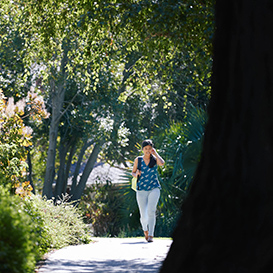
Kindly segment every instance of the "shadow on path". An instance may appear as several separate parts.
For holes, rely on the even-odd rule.
[[[130,245],[145,245],[148,243],[146,242],[125,242],[120,244],[122,244],[122,245],[124,244],[127,245],[125,244]]]
[[[140,273],[153,273],[158,272],[161,265],[161,262],[156,261],[156,262],[148,264],[146,261],[136,260],[137,261],[119,260],[120,261],[108,259],[110,260],[98,261],[91,261],[73,262],[65,260],[56,260],[50,264],[50,268],[48,268],[50,272],[61,273],[83,273],[96,272],[100,273],[107,272],[117,272]],[[46,268],[45,269],[38,272],[48,272]]]
[[[47,259],[38,272],[41,273],[72,273],[107,272],[150,273],[154,273],[158,272],[167,253],[171,244],[171,240],[156,239],[153,243],[147,243],[144,238],[125,238],[121,239],[117,238],[94,238],[93,243],[86,245],[71,246],[55,251],[49,255]]]

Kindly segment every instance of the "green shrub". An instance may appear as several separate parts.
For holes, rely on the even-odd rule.
[[[85,190],[81,200],[80,206],[85,213],[86,221],[92,225],[92,231],[94,236],[125,237],[132,237],[143,236],[143,232],[141,227],[139,211],[136,199],[136,193],[132,190],[130,185],[128,182],[123,184],[112,184],[110,179],[99,180],[97,179],[96,183],[88,186]],[[170,237],[173,231],[180,213],[180,210],[176,209],[169,210],[164,208],[164,203],[160,200],[157,210],[157,221],[155,229],[155,236],[160,237]],[[131,177],[131,173],[124,176],[124,181],[128,181]]]
[[[41,208],[38,204],[37,206],[38,198],[34,195],[32,195],[32,196],[24,200],[24,208],[26,213],[31,217],[32,221],[32,225],[33,231],[37,236],[37,243],[39,250],[40,254],[42,255],[49,251],[51,249],[52,241],[50,234],[47,231],[45,222],[43,216],[42,218]]]
[[[22,200],[17,196],[12,196],[0,185],[0,272],[21,273],[33,272],[35,267],[36,262],[40,257],[37,245],[37,240],[36,233],[33,233],[31,217],[25,212]]]
[[[73,245],[90,242],[90,237],[88,233],[88,226],[83,221],[81,212],[71,203],[66,202],[65,198],[54,203],[54,200],[46,200],[33,194],[32,197],[26,200],[26,209],[28,213],[33,218],[33,222],[37,228],[36,231],[40,236],[39,243],[40,249],[43,253],[51,249],[58,249],[69,245]]]
[[[48,201],[38,196],[32,195],[31,197],[23,199],[15,195],[10,195],[9,190],[0,185],[0,273],[23,273],[34,272],[36,262],[47,252],[52,249],[56,249],[71,245],[90,242],[87,225],[83,221],[80,211],[72,204],[59,199],[56,206],[52,200]]]
[[[91,185],[86,188],[82,197],[80,205],[85,214],[87,222],[92,225],[92,231],[94,236],[108,236],[113,237],[118,235],[124,228],[122,220],[123,216],[123,207],[122,196],[117,185],[112,184],[110,180],[107,179],[103,181],[97,180],[96,183]]]

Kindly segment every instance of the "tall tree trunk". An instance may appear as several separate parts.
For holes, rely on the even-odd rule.
[[[31,187],[32,185],[32,193],[35,194],[35,188],[32,178],[32,163],[30,154],[30,150],[28,146],[27,151],[28,151],[27,155],[28,171],[28,182],[29,180]]]
[[[65,140],[61,139],[60,143],[59,152],[59,159],[60,163],[58,173],[58,178],[57,178],[55,190],[54,195],[56,199],[62,195],[62,194],[66,194],[68,178],[71,165],[71,163],[74,153],[75,153],[77,144],[76,137],[71,137],[73,138],[70,138],[69,142],[65,142]]]
[[[66,78],[67,76],[66,67],[68,59],[67,56],[67,47],[63,53],[61,64],[60,72],[53,72],[53,75],[50,81],[51,96],[52,106],[51,120],[49,132],[49,146],[47,154],[47,160],[45,178],[43,188],[43,196],[45,196],[49,199],[53,196],[52,185],[54,180],[55,172],[55,164],[57,143],[57,139],[60,119],[62,115],[62,111],[64,102],[65,92]],[[55,70],[54,68],[51,69]]]
[[[52,104],[52,108],[51,121],[49,133],[49,146],[47,154],[47,160],[46,171],[43,189],[43,196],[45,196],[49,199],[53,196],[52,185],[54,180],[55,172],[55,162],[57,142],[58,128],[61,115],[61,111],[63,107],[64,97],[65,93],[64,80],[56,87],[55,80],[52,79],[51,82]]]
[[[72,200],[75,201],[80,199],[82,194],[84,190],[89,176],[93,169],[98,157],[99,153],[101,150],[101,145],[100,143],[96,143],[84,169],[84,170],[79,182],[75,188],[73,192],[71,191]]]
[[[63,141],[62,140],[59,146],[59,164],[58,177],[56,181],[55,191],[54,194],[55,198],[56,198],[60,197],[63,192],[63,187],[65,176],[66,161],[66,157],[68,152],[69,147],[63,143]]]
[[[64,180],[63,189],[62,189],[64,194],[66,193],[68,181],[70,169],[71,167],[73,157],[76,151],[77,146],[77,142],[75,138],[73,138],[70,146],[70,150],[66,165],[65,175]]]
[[[72,180],[71,193],[75,191],[77,184],[78,180],[78,176],[80,171],[81,164],[85,153],[86,149],[93,144],[93,141],[86,141],[83,146],[78,157],[78,158]]]
[[[272,216],[273,212],[273,174],[271,170],[273,162],[273,5],[271,0],[238,0],[222,1],[218,0],[216,4],[216,29],[214,51],[212,89],[212,96],[209,111],[209,120],[206,130],[202,157],[196,173],[190,193],[182,208],[182,215],[173,236],[173,243],[160,273],[179,272],[187,273],[212,272],[241,272],[256,273],[271,272],[273,267],[273,238],[272,234],[273,226]]]

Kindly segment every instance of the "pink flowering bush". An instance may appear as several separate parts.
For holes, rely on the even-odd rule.
[[[28,182],[24,179],[27,167],[26,161],[27,153],[26,147],[32,145],[31,141],[32,135],[32,129],[24,124],[24,119],[27,114],[30,119],[40,122],[42,118],[48,117],[43,101],[36,93],[29,93],[27,97],[15,103],[13,98],[6,99],[3,94],[2,90],[0,90],[0,183],[9,188],[11,192],[25,197],[32,189]]]

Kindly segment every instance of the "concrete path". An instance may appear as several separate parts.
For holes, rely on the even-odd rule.
[[[38,273],[49,273],[53,272],[58,273],[68,273],[107,272],[149,273],[153,273],[158,272],[172,242],[170,239],[157,239],[155,238],[153,243],[147,243],[144,239],[140,238],[93,238],[93,242],[87,245],[71,246],[58,250],[50,254],[44,265],[39,269]]]

